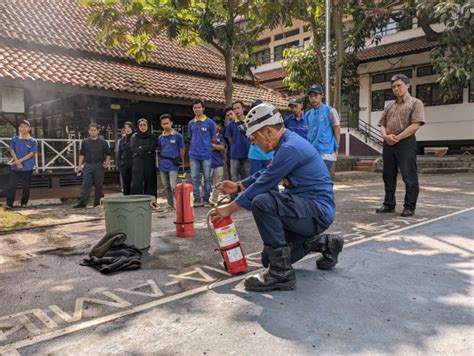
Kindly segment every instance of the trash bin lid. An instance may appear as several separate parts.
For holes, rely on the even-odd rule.
[[[146,202],[150,202],[155,199],[153,196],[149,195],[127,195],[125,196],[118,196],[106,197],[102,199],[103,204],[104,203],[123,203]]]

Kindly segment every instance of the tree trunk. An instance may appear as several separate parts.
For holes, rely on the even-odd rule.
[[[342,79],[343,63],[345,52],[345,48],[343,34],[343,7],[342,0],[334,0],[333,5],[333,13],[332,13],[334,33],[335,33],[336,49],[335,78],[334,76],[334,93],[332,99],[332,106],[335,107],[339,114],[341,113],[342,105]]]
[[[318,64],[318,68],[320,73],[321,81],[322,85],[326,87],[325,78],[325,60],[323,54],[321,50],[322,46],[322,40],[319,36],[319,35],[317,31],[318,29],[315,24],[312,25],[313,31],[314,55],[316,56]]]
[[[225,103],[226,107],[228,107],[232,106],[233,84],[233,80],[232,82],[233,76],[233,55],[232,50],[227,50],[224,54],[225,63],[226,75],[226,85],[224,90],[225,96]]]

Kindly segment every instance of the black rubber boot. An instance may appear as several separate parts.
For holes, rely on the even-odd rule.
[[[269,260],[269,267],[264,270],[264,271],[252,276],[246,278],[244,283],[246,290],[251,291],[264,292],[276,290],[294,290],[296,283],[295,274],[291,264],[290,246],[286,246],[278,248],[273,248],[265,245],[264,250],[268,254]]]
[[[329,270],[337,264],[338,260],[338,254],[342,251],[344,242],[342,235],[332,234],[324,234],[315,236],[305,241],[305,245],[304,245],[306,253],[315,252],[321,252],[322,256],[316,260],[316,264],[318,269],[325,270]]]

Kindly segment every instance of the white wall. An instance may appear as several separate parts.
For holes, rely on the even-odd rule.
[[[368,63],[361,64],[358,69],[358,73],[360,82],[360,97],[359,102],[360,110],[359,117],[363,120],[372,124],[375,128],[382,114],[382,111],[371,111],[371,92],[390,88],[390,82],[371,84],[371,75],[379,73],[394,71],[400,69],[413,68],[412,89],[411,94],[415,96],[417,84],[433,83],[437,80],[437,75],[421,77],[416,77],[416,67],[420,65],[425,65],[430,64],[429,51],[424,53],[416,54]],[[464,88],[463,95],[463,104],[458,104],[431,106],[425,107],[426,124],[417,134],[418,141],[434,141],[474,139],[474,103],[468,103],[468,88]]]

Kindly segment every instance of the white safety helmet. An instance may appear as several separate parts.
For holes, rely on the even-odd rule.
[[[262,128],[269,125],[282,124],[283,122],[283,118],[281,114],[273,105],[265,103],[261,103],[250,110],[247,115],[243,123],[243,129],[247,137],[249,137]]]

